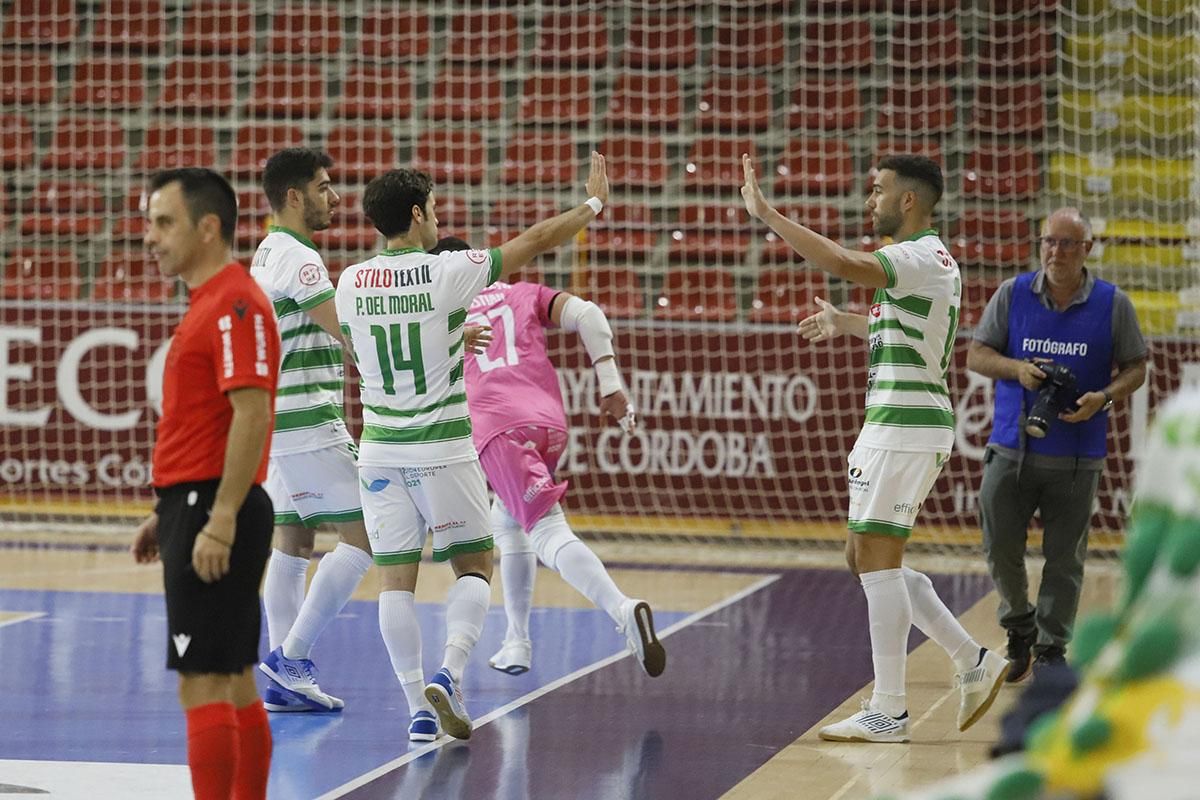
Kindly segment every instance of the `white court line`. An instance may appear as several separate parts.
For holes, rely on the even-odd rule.
[[[46,612],[30,612],[24,613],[12,612],[19,614],[11,619],[0,620],[0,628],[41,617],[46,615]],[[1,613],[11,613],[9,612],[0,612]]]
[[[549,693],[610,664],[632,655],[627,651],[623,651],[591,664],[547,684],[475,720],[473,724],[473,731]],[[334,800],[426,754],[458,741],[442,735],[438,740],[408,751],[403,755],[372,770],[318,797],[317,800]],[[685,618],[657,633],[660,640],[669,636],[728,606],[733,604],[779,580],[781,576],[777,574],[767,576],[723,600]]]

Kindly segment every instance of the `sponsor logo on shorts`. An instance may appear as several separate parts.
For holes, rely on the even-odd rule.
[[[375,493],[383,491],[390,483],[389,479],[378,478],[369,482],[361,481],[362,485],[368,492]]]
[[[848,482],[851,491],[867,491],[870,487],[870,480],[862,478],[863,471],[860,467],[854,466],[850,466]]]
[[[292,502],[300,500],[310,499],[319,500],[323,499],[324,495],[319,492],[304,491],[291,495]]]
[[[181,659],[184,656],[190,644],[192,637],[189,635],[180,633],[172,636],[172,640],[178,655]]]
[[[541,493],[550,482],[550,476],[543,476],[527,488],[523,495],[524,502],[529,503]]]
[[[915,504],[908,502],[902,502],[894,505],[893,509],[894,513],[907,515],[910,516],[915,516],[920,510],[920,504]]]
[[[465,520],[457,521],[450,521],[438,524],[432,527],[432,530],[436,533],[443,532],[449,530],[455,530],[465,528],[467,523]]]

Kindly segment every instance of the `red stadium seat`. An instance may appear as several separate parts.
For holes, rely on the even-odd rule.
[[[467,237],[451,232],[450,228],[464,231],[469,228],[475,228],[478,223],[478,216],[470,202],[464,198],[451,194],[447,194],[439,188],[435,195],[436,211],[440,225],[443,229],[440,235],[460,235],[460,239]],[[556,207],[555,213],[549,216],[553,216],[562,210]]]
[[[582,161],[571,135],[566,133],[551,133],[533,134],[518,132],[510,141],[505,152],[502,179],[505,184],[552,187],[556,186],[567,187],[577,184]]]
[[[679,76],[672,74],[646,74],[624,73],[617,78],[610,99],[608,119],[611,125],[622,127],[639,127],[677,128],[683,112]]]
[[[72,45],[77,37],[79,25],[75,0],[13,0],[4,14],[4,25],[0,40],[6,45],[49,47],[66,47]]]
[[[953,255],[960,264],[969,265],[1011,267],[1027,266],[1034,254],[1033,228],[1027,216],[1022,212],[1007,210],[989,210],[969,209],[964,212],[950,242]]]
[[[722,17],[717,20],[711,50],[713,63],[721,67],[742,69],[761,68],[777,68],[787,61],[786,27],[783,21],[775,19],[761,19],[740,15],[731,17]]]
[[[608,58],[608,42],[607,23],[603,13],[556,14],[545,15],[540,22],[537,34],[537,45],[531,56],[534,63],[542,66],[587,68],[604,66]]]
[[[1021,75],[1036,76],[1053,74],[1055,70],[1056,52],[1052,20],[1044,24],[1021,22],[993,21],[986,32],[980,35],[977,63],[978,72],[982,75]]]
[[[972,123],[972,129],[979,134],[999,136],[1008,135],[1020,135],[1040,138],[1044,134],[1046,113],[1043,91],[1041,83],[1030,83],[1014,84],[1005,83],[1001,84],[981,84],[976,91]]]
[[[503,114],[505,99],[504,85],[497,71],[489,69],[465,68],[450,68],[440,74],[432,89],[427,113],[429,119],[440,121],[499,121]]]
[[[696,120],[697,128],[706,130],[749,131],[766,131],[770,125],[772,109],[772,92],[767,78],[750,75],[714,75],[701,91]]]
[[[721,269],[681,268],[668,273],[661,292],[656,299],[656,315],[661,318],[672,320],[714,321],[731,321],[737,316],[737,296],[735,280],[732,274]]]
[[[962,65],[963,55],[963,42],[957,23],[952,19],[916,19],[897,22],[892,31],[891,61],[893,69],[913,71],[923,75],[931,72],[956,73]]]
[[[963,172],[963,193],[968,196],[1001,199],[1024,199],[1033,197],[1041,190],[1040,171],[1037,155],[1032,149],[1021,147],[982,147],[968,155]]]
[[[481,131],[472,129],[428,132],[417,141],[414,166],[429,173],[436,184],[441,182],[477,184],[483,181],[487,163],[487,151]]]
[[[248,190],[241,190],[237,192],[239,217],[260,222],[273,213],[269,202],[261,188],[256,187]],[[336,213],[342,213],[342,206]]]
[[[95,27],[91,36],[92,50],[107,52],[133,52],[158,53],[162,48],[166,32],[166,19],[163,0],[109,0],[95,15]]]
[[[855,171],[849,146],[846,141],[833,139],[819,140],[807,140],[793,139],[788,144],[776,169],[777,177],[774,188],[776,192],[822,195],[843,195],[849,193],[855,182]]]
[[[48,105],[53,102],[57,86],[56,72],[53,61],[47,56],[34,52],[6,51],[0,54],[0,105]]]
[[[841,214],[837,206],[811,205],[786,205],[778,207],[778,211],[789,219],[837,241],[844,239],[846,234]],[[788,243],[772,231],[768,231],[765,236],[759,258],[764,262],[774,263],[799,262],[803,260]]]
[[[695,65],[697,57],[697,34],[693,18],[688,15],[645,15],[634,17],[626,30],[626,40],[623,56],[623,65],[636,69],[674,69]]]
[[[326,58],[335,56],[342,50],[343,20],[335,5],[307,3],[303,5],[275,6],[268,51],[275,55],[288,55],[307,58]]]
[[[79,266],[73,250],[41,250],[25,248],[13,253],[5,266],[2,290],[3,298],[13,300],[74,300],[79,296],[80,282]]]
[[[20,228],[21,236],[34,236],[90,237],[98,234],[105,224],[104,199],[96,185],[82,182],[68,182],[44,180],[40,182],[24,204],[25,209]]]
[[[383,240],[379,232],[359,214],[351,215],[344,213],[339,209],[334,215],[332,227],[314,234],[316,241],[323,250],[364,253],[370,251],[382,249]]]
[[[82,117],[66,117],[59,120],[51,144],[42,161],[42,167],[64,170],[110,170],[121,166],[126,158],[124,134],[119,125],[112,120]]]
[[[873,66],[875,59],[873,34],[870,19],[852,19],[841,21],[810,21],[806,26],[804,40],[803,63],[805,68],[813,70],[866,70]]]
[[[743,204],[727,204],[683,206],[679,212],[678,225],[670,232],[671,238],[669,257],[672,262],[713,263],[737,264],[742,261],[751,244],[751,231],[747,224],[748,216]]]
[[[343,118],[388,120],[406,118],[412,114],[413,85],[409,72],[404,68],[389,66],[378,66],[370,64],[356,64],[349,67],[342,81],[342,92],[336,115]]]
[[[260,179],[267,160],[276,152],[287,147],[299,147],[304,145],[304,133],[298,125],[246,124],[238,128],[231,154],[230,171],[234,176],[252,180],[257,183]],[[336,173],[338,164],[333,169]]]
[[[116,217],[113,229],[112,240],[122,242],[140,242],[144,237],[146,226],[146,204],[148,200],[146,189],[136,186],[129,190],[123,200],[113,211]],[[239,201],[239,218],[244,214]]]
[[[167,278],[162,275],[157,264],[143,250],[119,250],[113,252],[102,264],[94,282],[91,295],[94,301],[141,303],[159,303],[169,301],[176,290],[176,278]]]
[[[591,75],[584,73],[535,73],[525,80],[519,102],[518,121],[523,123],[564,124],[588,124],[592,118],[594,102]]]
[[[588,272],[587,288],[580,291],[583,297],[599,305],[609,319],[624,319],[637,318],[644,315],[646,304],[642,284],[637,272],[629,268],[610,266],[592,266]]]
[[[247,55],[254,49],[256,26],[253,8],[246,2],[227,2],[223,0],[199,0],[191,5],[186,14],[180,39],[180,52],[189,55]]]
[[[868,13],[884,9],[888,4],[888,0],[808,0],[808,8],[814,12],[827,14]]]
[[[916,17],[926,15],[942,15],[953,14],[959,10],[959,0],[880,0],[879,7],[888,9],[897,14],[904,14]]]
[[[856,80],[851,77],[822,80],[810,80],[796,87],[793,91],[789,108],[788,126],[792,129],[823,130],[833,131],[840,130],[848,131],[858,129],[862,124],[863,116],[862,101]]]
[[[991,0],[991,13],[998,15],[1053,15],[1057,12],[1060,5],[1059,0]]]
[[[169,64],[166,71],[160,106],[166,109],[192,113],[224,114],[232,110],[236,97],[236,85],[233,65],[229,61],[212,60],[180,59]]]
[[[212,128],[202,125],[159,123],[146,130],[142,151],[135,164],[135,169],[149,171],[183,167],[211,167],[216,161],[215,133]]]
[[[824,273],[807,269],[784,268],[762,270],[752,295],[749,319],[752,323],[794,324],[819,310],[814,298],[819,297],[829,301],[829,285]]]
[[[384,61],[420,61],[428,55],[430,36],[428,15],[421,11],[406,11],[385,7],[372,8],[362,17],[358,36],[360,56],[367,62]]]
[[[650,257],[657,243],[662,228],[654,222],[652,213],[648,205],[614,202],[606,207],[600,218],[587,229],[588,249],[594,255],[614,261],[643,261]]]
[[[879,130],[906,135],[924,135],[947,132],[954,128],[955,118],[953,93],[947,85],[935,82],[912,84],[906,82],[894,84],[888,88],[878,119]]]
[[[662,190],[667,174],[666,149],[662,139],[649,137],[614,137],[607,140],[599,151],[606,156],[609,179],[613,186],[623,189],[647,189]]]
[[[996,277],[984,278],[977,278],[972,275],[964,274],[960,304],[959,329],[972,329],[978,326],[988,302],[999,286],[1002,281]]]
[[[35,144],[32,125],[26,116],[0,113],[0,168],[7,169],[25,168],[33,164]]]
[[[451,61],[478,63],[494,63],[513,64],[520,56],[520,27],[516,15],[510,12],[490,11],[475,13],[463,13],[452,18],[447,38],[447,59]]]
[[[358,125],[341,125],[332,129],[325,148],[334,162],[336,175],[343,181],[365,182],[397,166],[398,158],[394,135],[390,127],[373,127]]]
[[[501,225],[523,229],[561,213],[563,209],[559,203],[548,199],[537,199],[515,197],[497,201],[488,214],[488,220]],[[610,207],[606,206],[603,215],[594,222],[592,226],[600,225],[608,217]]]
[[[81,62],[75,69],[71,99],[73,105],[79,107],[121,109],[139,109],[145,101],[146,89],[145,72],[141,58],[129,59],[94,59]]]
[[[716,190],[729,190],[742,182],[743,170],[740,157],[745,153],[756,156],[757,152],[753,138],[702,138],[696,140],[689,152],[685,166],[684,187],[690,191]]]
[[[314,117],[320,114],[325,102],[325,79],[319,64],[290,62],[264,63],[255,76],[248,111],[258,116],[281,117],[285,118]]]

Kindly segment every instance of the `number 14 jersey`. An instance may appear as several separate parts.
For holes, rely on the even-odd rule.
[[[501,263],[499,250],[446,252],[433,257],[418,249],[387,250],[368,261],[348,267],[339,278],[334,301],[342,329],[352,348],[360,375],[364,423],[357,463],[367,466],[432,466],[476,459],[465,392],[463,330],[469,304],[482,288],[498,279]]]

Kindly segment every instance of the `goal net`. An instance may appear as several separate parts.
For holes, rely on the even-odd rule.
[[[157,168],[212,165],[235,180],[241,204],[236,253],[248,260],[270,219],[257,179],[267,156],[284,145],[321,146],[331,152],[343,201],[332,228],[316,236],[333,273],[382,247],[358,205],[367,179],[394,165],[415,165],[434,176],[442,229],[480,246],[496,246],[538,220],[581,201],[589,149],[608,157],[614,193],[601,218],[572,244],[540,259],[522,274],[596,300],[613,321],[619,362],[640,415],[641,429],[630,438],[599,422],[594,378],[573,337],[551,336],[572,426],[561,473],[573,484],[565,505],[578,527],[604,536],[661,535],[687,539],[835,541],[843,536],[848,452],[862,422],[867,353],[861,341],[805,344],[794,330],[817,296],[865,312],[870,294],[811,269],[762,225],[752,224],[740,201],[741,153],[753,155],[766,192],[789,216],[853,248],[879,246],[862,209],[873,166],[884,153],[918,152],[940,161],[947,188],[936,224],[963,268],[962,323],[949,371],[958,445],[919,518],[917,540],[938,548],[979,542],[975,500],[991,418],[991,384],[964,369],[969,334],[998,283],[1036,265],[1038,227],[1049,209],[1069,203],[1091,215],[1098,240],[1089,267],[1130,292],[1151,345],[1152,371],[1146,389],[1116,410],[1094,526],[1100,543],[1119,543],[1140,440],[1159,400],[1199,370],[1197,278],[1197,8],[1185,0],[869,0],[519,3],[212,0],[9,0],[0,7],[0,238],[1,378],[0,518],[4,524],[121,521],[150,507],[150,454],[165,343],[187,304],[184,289],[161,279],[140,245],[146,177]]]

